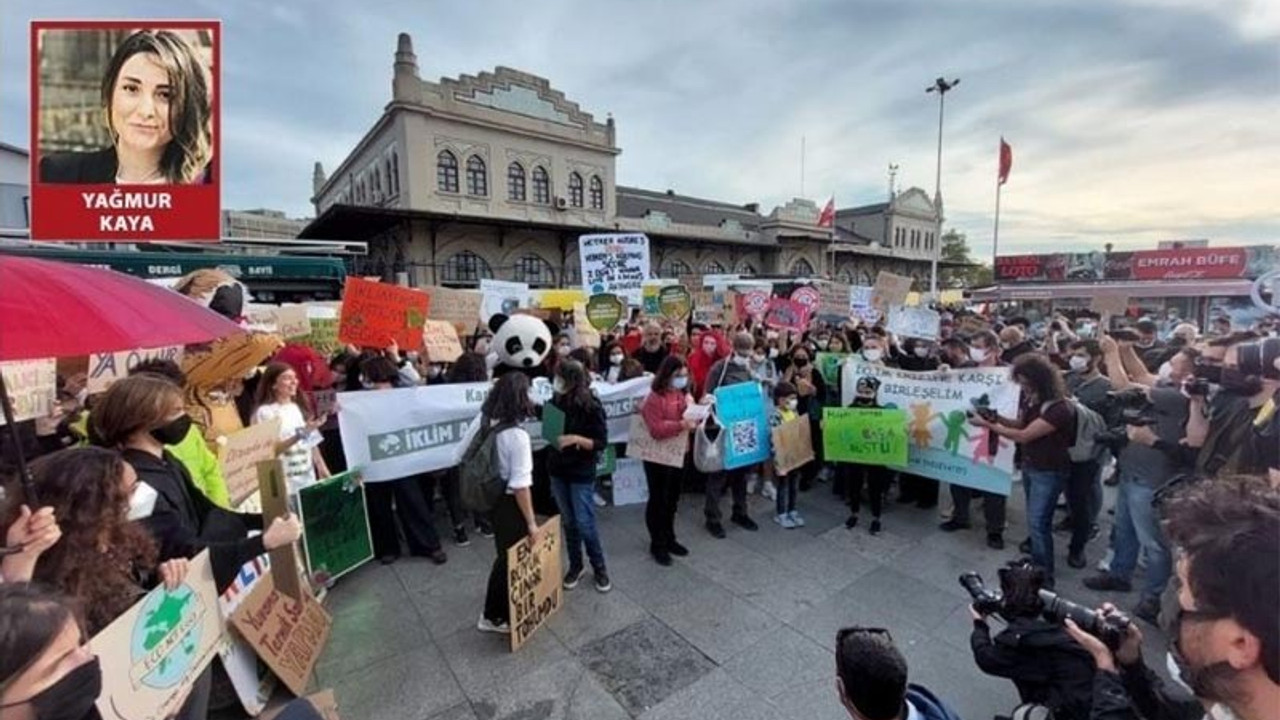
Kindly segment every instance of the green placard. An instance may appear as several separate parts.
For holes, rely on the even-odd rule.
[[[607,445],[605,450],[598,454],[596,468],[596,477],[601,477],[613,474],[616,470],[616,451],[614,445]]]
[[[843,362],[849,357],[849,353],[840,353],[818,352],[815,357],[816,366],[828,387],[837,387],[840,380],[840,372]]]
[[[604,331],[611,329],[616,326],[623,317],[626,311],[626,304],[623,299],[611,294],[601,294],[590,296],[586,306],[588,322],[597,330]]]
[[[871,465],[885,465],[901,467],[907,464],[908,443],[906,410],[896,409],[824,408],[822,426],[824,454],[827,460],[838,462],[852,462]]]
[[[309,573],[317,584],[324,585],[373,558],[373,549],[366,508],[364,489],[357,470],[351,470],[305,488],[299,492],[299,509],[304,530],[303,539],[304,553]]]
[[[542,421],[542,437],[550,446],[558,450],[560,437],[564,434],[565,420],[565,413],[552,403],[548,402],[543,406]]]
[[[693,300],[690,291],[681,285],[674,285],[661,288],[658,295],[658,308],[661,315],[667,319],[676,320],[685,320],[693,310]]]

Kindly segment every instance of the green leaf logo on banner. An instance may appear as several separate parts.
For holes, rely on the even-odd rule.
[[[417,308],[408,308],[406,312],[406,327],[413,328],[421,328],[425,326],[426,315]]]
[[[673,320],[682,320],[688,317],[693,307],[692,296],[688,289],[681,285],[662,287],[658,296],[659,313],[664,317]]]
[[[605,331],[615,327],[623,317],[626,310],[626,303],[616,295],[608,294],[598,294],[590,297],[586,306],[588,322],[597,330]]]

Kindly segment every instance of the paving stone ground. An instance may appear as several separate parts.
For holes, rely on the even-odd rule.
[[[843,528],[844,510],[825,483],[801,495],[799,507],[809,523],[802,529],[784,530],[772,522],[772,503],[757,497],[750,506],[761,530],[752,534],[729,524],[727,539],[715,540],[702,529],[701,496],[683,496],[676,531],[692,554],[663,569],[649,558],[642,506],[602,509],[598,518],[615,590],[602,596],[587,581],[566,595],[565,608],[518,653],[510,654],[505,638],[475,631],[494,546],[478,535],[466,549],[447,545],[450,561],[440,568],[425,560],[403,559],[390,567],[373,563],[340,580],[325,602],[335,617],[332,638],[316,672],[315,686],[335,688],[345,718],[360,720],[592,720],[624,719],[845,720],[835,692],[833,647],[836,629],[851,625],[888,627],[909,662],[911,680],[929,687],[968,720],[987,720],[1012,709],[1018,701],[1012,683],[983,675],[973,663],[969,647],[968,596],[956,581],[961,571],[976,570],[994,582],[996,567],[1014,556],[1025,531],[1020,489],[1010,499],[1008,551],[986,549],[982,528],[948,535],[938,529],[938,511],[888,503],[883,534],[870,536],[863,521],[855,531]],[[1065,566],[1065,535],[1056,535],[1060,594],[1080,602],[1097,604],[1103,599],[1079,584],[1104,550],[1109,518],[1104,516],[1104,534],[1089,546],[1090,569],[1078,572]],[[1151,657],[1163,657],[1164,645],[1158,631],[1145,625]],[[1137,598],[1117,598],[1126,607]]]

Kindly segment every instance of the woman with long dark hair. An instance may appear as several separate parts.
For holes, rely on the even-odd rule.
[[[287,363],[271,362],[263,370],[255,392],[252,425],[280,419],[279,440],[276,453],[284,455],[286,480],[292,497],[301,489],[331,475],[319,448],[322,440],[318,430],[327,420],[327,416],[308,420],[298,402],[299,381],[296,371]]]
[[[592,567],[595,586],[599,592],[608,592],[611,588],[603,549],[596,526],[595,509],[593,498],[598,455],[608,444],[607,420],[603,406],[590,387],[590,379],[584,366],[575,360],[564,359],[557,366],[554,379],[555,394],[547,406],[564,414],[563,433],[549,450],[547,467],[553,494],[560,512],[570,566],[563,580],[564,588],[570,590],[576,587],[584,570],[582,555],[584,545]]]
[[[653,381],[650,394],[646,397],[640,409],[642,419],[651,436],[656,440],[669,439],[691,431],[697,423],[683,418],[690,402],[691,380],[689,366],[682,356],[673,354],[663,360]],[[688,555],[689,550],[675,539],[674,522],[683,481],[683,469],[646,461],[643,465],[649,494],[645,514],[646,526],[650,536],[650,551],[656,562],[664,566],[672,565],[672,556],[683,557]]]
[[[971,422],[1014,441],[1021,448],[1023,481],[1026,496],[1031,555],[1035,563],[1045,570],[1048,585],[1053,586],[1054,564],[1052,522],[1056,501],[1068,483],[1071,467],[1070,448],[1074,442],[1076,417],[1074,406],[1068,399],[1061,373],[1042,355],[1033,353],[1021,356],[1013,364],[1011,376],[1021,389],[1022,396],[1019,418],[1015,420],[998,416],[992,421],[975,414]]]

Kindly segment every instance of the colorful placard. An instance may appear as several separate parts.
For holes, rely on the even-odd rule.
[[[780,298],[772,298],[768,304],[768,308],[764,320],[766,326],[776,329],[803,332],[807,328],[811,310],[809,306],[795,300]]]
[[[586,313],[589,324],[594,328],[602,332],[612,329],[621,321],[626,312],[626,303],[621,297],[611,294],[600,294],[591,296],[586,305]]]
[[[906,465],[908,448],[906,411],[895,409],[850,408],[824,408],[822,423],[824,458],[829,461],[901,467]]]
[[[298,494],[300,517],[304,529],[303,540],[304,555],[309,575],[316,586],[323,586],[360,566],[373,558],[373,548],[367,512],[364,489],[357,470],[350,470],[301,489]]]
[[[579,239],[579,253],[583,291],[588,295],[613,294],[624,298],[629,305],[640,306],[642,302],[642,288],[644,281],[650,278],[650,248],[649,237],[640,233],[582,235]]]
[[[759,382],[745,382],[715,389],[715,412],[725,434],[725,469],[730,470],[762,462],[770,458],[771,447],[765,398]]]
[[[403,351],[422,346],[423,328],[428,314],[430,298],[426,293],[419,290],[349,276],[346,280],[338,336],[340,342],[366,348],[386,348],[394,340]]]
[[[670,285],[660,289],[658,293],[658,312],[664,317],[671,320],[683,321],[693,311],[693,298],[689,290],[681,285]]]

